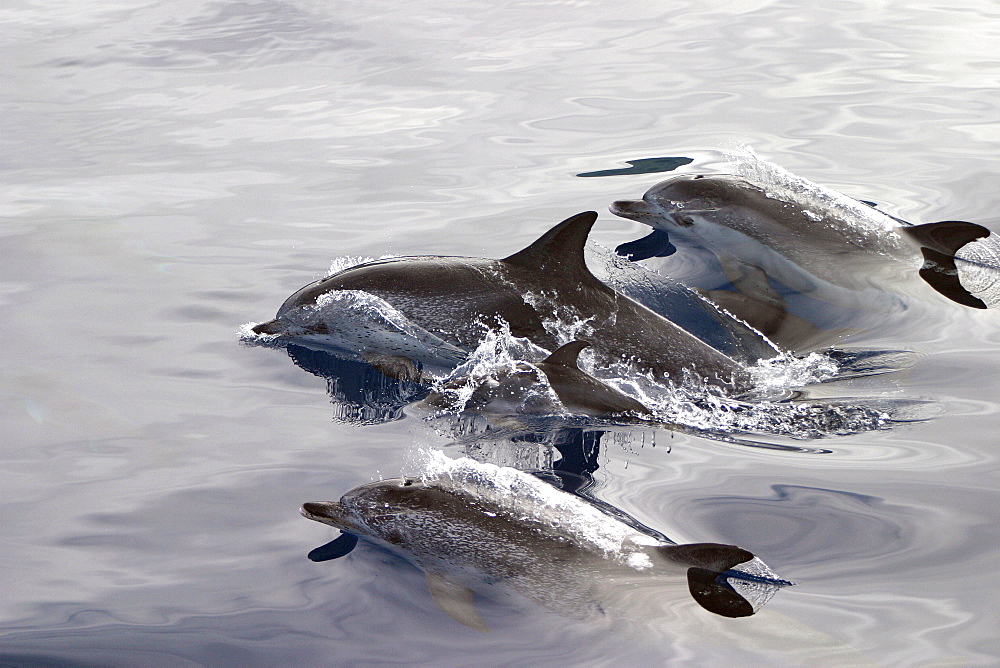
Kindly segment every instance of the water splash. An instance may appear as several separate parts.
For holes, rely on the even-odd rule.
[[[445,397],[446,401],[442,402],[438,415],[449,413],[461,414],[468,408],[478,389],[529,368],[537,371],[538,382],[520,397],[514,412],[537,413],[534,406],[539,405],[558,410],[562,406],[543,375],[534,365],[550,353],[524,338],[513,337],[507,323],[502,321],[497,329],[489,329],[477,348],[470,353],[464,362],[432,385],[432,391]]]
[[[758,361],[756,365],[749,368],[752,379],[754,396],[769,396],[780,395],[793,388],[829,381],[838,377],[840,370],[838,363],[828,355],[814,352],[802,357],[798,357],[785,353],[771,358]]]
[[[695,432],[713,438],[727,440],[736,435],[779,436],[807,440],[885,429],[896,423],[893,400],[861,398],[834,401],[796,400],[789,397],[802,387],[861,375],[850,366],[852,356],[842,365],[833,353],[813,353],[801,358],[786,354],[762,361],[749,369],[756,385],[753,392],[736,399],[720,394],[692,373],[680,379],[667,380],[640,373],[624,362],[600,367],[585,350],[579,361],[581,369],[644,404],[653,412],[653,420],[644,423]],[[437,383],[433,390],[448,395],[447,406],[428,419],[451,416],[456,419],[475,404],[473,398],[481,387],[513,373],[529,368],[546,356],[547,352],[525,340],[512,337],[508,327],[492,331],[462,365]],[[636,420],[586,418],[569,414],[545,380],[544,374],[539,373],[537,384],[524,394],[517,405],[506,407],[521,418],[538,415],[542,407],[551,421],[577,419],[594,428],[635,424]],[[456,424],[456,433],[476,432],[478,425]],[[569,338],[576,328],[572,322],[562,331],[556,329],[560,338]],[[525,422],[523,428],[542,428],[539,424]],[[886,370],[875,366],[868,374],[880,373]],[[514,428],[508,422],[494,425]]]
[[[332,276],[348,269],[375,261],[375,258],[364,256],[344,256],[333,259],[327,273],[327,277]],[[378,259],[385,259],[391,256],[384,256]]]
[[[795,585],[792,581],[782,579],[763,562],[758,557],[754,558],[725,573],[727,583],[740,595],[751,604],[756,611],[768,603],[781,587]]]
[[[968,243],[956,253],[956,266],[961,284],[971,293],[982,300],[991,308],[1000,307],[1000,261],[1000,244],[995,233],[990,236]]]

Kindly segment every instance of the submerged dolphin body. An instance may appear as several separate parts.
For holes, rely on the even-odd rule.
[[[616,603],[650,599],[650,588],[656,588],[652,597],[671,607],[689,595],[706,610],[727,617],[750,616],[780,588],[791,583],[779,579],[750,552],[734,546],[708,543],[683,545],[667,544],[600,510],[579,497],[557,489],[522,471],[464,460],[454,462],[451,469],[429,477],[385,480],[364,485],[345,494],[339,502],[305,503],[301,514],[399,553],[426,572],[432,595],[446,613],[471,628],[489,630],[472,605],[473,592],[501,584],[531,601],[564,616],[579,619],[613,613]],[[339,556],[351,541],[330,543],[330,552]]]
[[[709,295],[752,324],[760,325],[762,312],[770,308],[787,313],[785,298],[773,285],[820,302],[860,309],[895,308],[885,290],[899,295],[913,293],[928,299],[934,294],[926,286],[955,302],[974,308],[986,308],[992,297],[981,292],[978,296],[970,291],[991,268],[972,258],[962,259],[963,247],[979,247],[990,233],[986,227],[962,221],[947,221],[913,226],[846,197],[800,180],[800,188],[777,191],[734,175],[680,175],[649,188],[641,200],[616,201],[610,208],[613,213],[654,227],[650,236],[618,247],[618,252],[637,260],[674,254],[677,245],[699,252],[709,251],[718,261],[725,278],[741,297],[719,291]],[[758,327],[770,335],[767,325]]]
[[[321,322],[304,330],[294,328],[297,312],[320,309],[325,301],[344,293],[372,295],[390,305],[427,335],[450,349],[473,350],[488,329],[508,322],[512,336],[523,337],[549,351],[559,347],[555,330],[561,324],[574,326],[591,341],[599,361],[607,365],[627,360],[640,370],[679,380],[689,370],[712,384],[742,390],[748,385],[745,367],[644,306],[606,286],[587,269],[583,253],[587,237],[598,215],[587,211],[561,222],[525,249],[501,260],[479,258],[428,256],[395,258],[358,265],[306,286],[287,298],[274,320],[253,327],[253,333],[320,341],[332,334]]]
[[[590,343],[582,341],[572,341],[559,348],[538,364],[518,363],[514,369],[480,380],[461,376],[450,380],[439,392],[434,392],[423,401],[427,405],[437,407],[449,407],[454,390],[473,383],[477,385],[464,405],[464,409],[490,412],[549,413],[560,412],[550,399],[539,373],[543,374],[548,386],[565,409],[572,413],[598,417],[624,416],[639,417],[651,417],[651,411],[640,402],[581,370],[578,365],[578,356]]]

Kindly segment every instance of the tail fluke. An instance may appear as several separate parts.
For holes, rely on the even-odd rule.
[[[903,232],[920,244],[925,265],[918,272],[921,278],[942,295],[960,304],[974,308],[984,309],[988,306],[980,299],[968,291],[961,283],[955,263],[955,253],[968,243],[990,235],[990,230],[980,225],[963,221],[943,221],[902,228]]]

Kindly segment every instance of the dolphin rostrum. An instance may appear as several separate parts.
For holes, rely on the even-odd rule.
[[[655,538],[602,511],[578,496],[560,490],[525,472],[462,459],[430,476],[383,480],[363,485],[345,494],[339,502],[311,502],[301,506],[304,517],[339,528],[345,534],[321,550],[317,560],[341,556],[352,548],[354,535],[402,555],[427,573],[432,596],[449,616],[474,629],[489,630],[473,606],[473,588],[483,592],[498,585],[561,615],[579,619],[613,613],[616,603],[655,598],[669,606],[677,605],[677,599],[689,595],[705,610],[727,617],[750,616],[780,588],[792,583],[778,579],[752,552],[730,545],[708,543],[677,545]]]
[[[301,288],[283,303],[274,320],[253,327],[255,333],[279,337],[320,339],[331,333],[322,323],[300,332],[291,325],[300,310],[321,308],[325,300],[345,292],[366,293],[384,301],[425,332],[445,345],[471,351],[488,330],[506,322],[513,336],[522,337],[549,351],[559,348],[558,327],[572,326],[592,343],[599,364],[630,363],[642,371],[680,381],[687,370],[712,384],[737,390],[745,389],[748,383],[745,367],[646,307],[608,287],[591,273],[584,260],[584,245],[598,214],[592,211],[577,214],[556,225],[528,247],[501,260],[464,257],[421,256],[387,259],[355,266]]]
[[[956,220],[914,226],[851,199],[800,179],[797,188],[778,191],[736,175],[688,175],[675,176],[650,188],[640,200],[615,201],[609,209],[614,214],[652,226],[655,231],[646,238],[620,246],[619,252],[636,260],[672,254],[676,249],[672,241],[710,251],[717,257],[728,279],[742,293],[755,295],[764,302],[781,300],[768,283],[770,279],[794,291],[829,303],[862,302],[871,298],[871,293],[910,273],[950,300],[976,309],[988,306],[963,285],[955,256],[964,246],[991,235],[982,225]],[[978,271],[974,261],[963,261],[969,271]]]

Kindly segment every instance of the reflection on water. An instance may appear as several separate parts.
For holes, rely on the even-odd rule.
[[[353,361],[331,353],[312,350],[301,346],[289,345],[287,349],[288,355],[299,368],[326,379],[328,394],[335,408],[333,419],[358,426],[402,419],[404,406],[422,399],[428,389],[417,383],[388,377],[365,362]]]
[[[576,174],[580,177],[598,177],[643,174],[657,173],[671,171],[695,161],[691,158],[683,157],[660,157],[625,161],[631,167],[625,168],[603,170]]]
[[[835,663],[995,665],[996,522],[998,323],[994,312],[876,311],[846,341],[873,351],[911,350],[916,357],[890,373],[816,382],[773,403],[834,402],[879,409],[924,399],[939,412],[934,418],[805,441],[760,431],[740,437],[775,449],[704,437],[705,432],[582,422],[536,426],[445,415],[431,420],[405,406],[423,392],[419,383],[389,379],[362,363],[291,349],[293,355],[232,345],[234,328],[278,303],[336,257],[429,254],[500,258],[526,245],[556,219],[639,195],[670,174],[723,172],[728,142],[750,143],[770,161],[905,221],[968,220],[999,231],[995,208],[995,7],[983,0],[929,6],[695,2],[635,2],[626,15],[613,3],[422,4],[282,2],[80,3],[16,0],[4,11],[5,63],[0,294],[4,315],[2,480],[4,593],[0,598],[0,663],[89,665],[320,665],[357,663],[468,664],[489,655],[496,663],[740,665],[803,663],[818,655]],[[443,448],[449,454],[535,471],[623,521],[659,528],[676,541],[742,545],[796,584],[741,621],[710,614],[685,595],[674,599],[690,609],[665,643],[593,631],[593,625],[515,601],[476,600],[494,632],[484,635],[452,621],[434,604],[421,569],[364,542],[336,563],[311,563],[305,553],[333,535],[295,512],[305,500],[334,498],[371,480],[419,471],[419,450]],[[647,235],[650,229],[601,213],[593,241],[610,249]],[[859,322],[855,312],[801,302],[824,331]],[[976,269],[991,253],[972,245],[955,267],[989,291],[992,278]],[[712,257],[671,255],[671,279],[685,283]],[[690,402],[698,421],[732,415]],[[624,590],[621,605],[644,607],[641,588]],[[691,331],[717,331],[702,310]],[[762,358],[757,343],[739,349],[751,360]],[[647,156],[687,156],[687,165]]]

